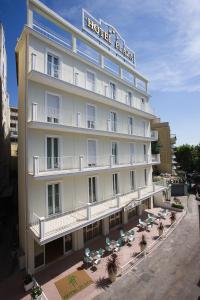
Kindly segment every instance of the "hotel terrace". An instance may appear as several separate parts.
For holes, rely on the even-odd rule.
[[[78,29],[37,0],[29,0],[27,4],[27,22],[17,43],[16,54],[19,95],[19,135],[18,139],[19,171],[19,224],[20,246],[22,251],[21,264],[25,266],[27,271],[33,273],[58,258],[86,247],[87,243],[99,236],[107,236],[113,229],[129,223],[135,215],[141,216],[144,210],[164,201],[167,187],[161,184],[152,184],[152,165],[160,164],[160,156],[151,154],[151,142],[158,139],[157,131],[151,131],[150,122],[155,116],[149,103],[148,80],[135,70],[135,54],[129,49],[115,28],[101,20],[101,24],[83,9],[83,31]]]

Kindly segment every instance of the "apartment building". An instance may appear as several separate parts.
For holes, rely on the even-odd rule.
[[[7,90],[7,59],[5,43],[5,38],[3,26],[0,22],[0,197],[7,197],[9,193],[9,162],[10,150],[9,131],[10,127],[9,121],[10,123],[9,110],[9,96]]]
[[[158,132],[158,138],[160,157],[161,162],[159,165],[155,166],[155,169],[157,169],[159,173],[166,173],[174,175],[176,175],[176,164],[177,164],[175,155],[174,151],[176,140],[176,136],[175,134],[171,134],[171,131],[170,126],[168,122],[161,122],[159,118],[157,118],[152,121],[151,125],[152,129]]]
[[[88,241],[100,235],[106,235],[114,228],[128,222],[136,214],[141,214],[146,207],[152,207],[154,196],[161,197],[166,187],[152,184],[152,165],[160,163],[159,155],[151,155],[151,141],[156,138],[151,136],[150,121],[155,118],[149,102],[148,80],[135,70],[135,55],[126,45],[115,28],[95,19],[83,9],[83,31],[75,27],[39,1],[31,0],[27,2],[27,22],[17,43],[16,52],[19,96],[18,125],[18,163],[20,167],[18,172],[19,206],[19,225],[20,247],[24,253],[26,270],[33,272],[62,256],[85,247]]]

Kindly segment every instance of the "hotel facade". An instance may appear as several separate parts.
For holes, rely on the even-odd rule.
[[[155,118],[149,102],[148,80],[135,70],[135,57],[115,28],[108,24],[100,22],[83,10],[83,31],[76,28],[40,2],[36,0],[29,0],[27,4],[27,22],[17,43],[16,52],[19,97],[18,116],[18,150],[19,226],[20,246],[22,251],[21,262],[25,258],[25,268],[32,273],[45,266],[58,258],[85,247],[89,241],[100,235],[108,235],[111,230],[128,222],[136,214],[141,215],[144,209],[152,207],[157,200],[162,201],[166,186],[152,184],[152,165],[160,163],[159,155],[151,155],[151,141],[157,139],[157,132],[151,130],[150,121]]]

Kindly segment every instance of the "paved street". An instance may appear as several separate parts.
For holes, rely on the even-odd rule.
[[[136,271],[132,271],[113,284],[112,286],[95,298],[95,300],[115,300],[119,299],[144,300],[195,300],[200,299],[200,284],[198,287],[198,283],[200,280],[200,243],[198,223],[198,217],[197,202],[192,195],[189,199],[189,208],[188,213],[176,229],[161,246],[156,249],[150,256],[139,265]]]

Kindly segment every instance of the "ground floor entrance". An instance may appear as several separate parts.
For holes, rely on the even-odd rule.
[[[63,238],[60,238],[55,240],[51,242],[50,242],[45,245],[45,263],[47,264],[55,260],[64,254],[63,251]]]

